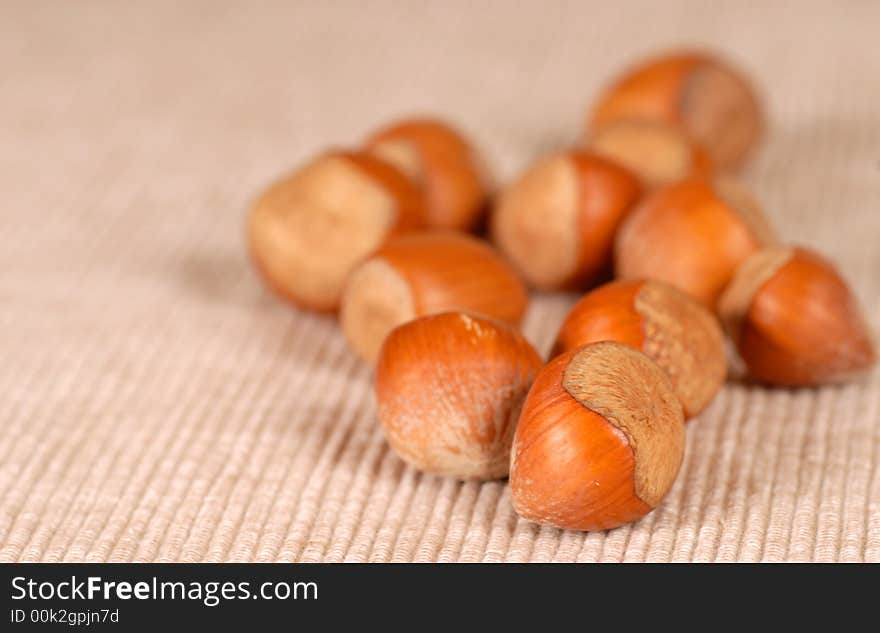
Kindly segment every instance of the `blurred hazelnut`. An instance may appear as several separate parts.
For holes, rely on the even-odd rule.
[[[400,121],[373,134],[367,141],[367,148],[369,152],[393,164],[424,189],[426,200],[426,225],[430,228],[453,229],[468,231],[477,227],[485,211],[489,179],[484,163],[469,140],[449,123],[431,118],[416,118]]]
[[[546,289],[576,287],[594,279],[610,269],[614,232],[639,195],[640,187],[635,177],[625,169],[595,155],[583,152],[569,151],[542,159],[527,169],[515,182],[502,192],[492,216],[491,230],[494,241],[533,286]]]
[[[724,169],[739,166],[758,142],[763,129],[763,114],[755,91],[742,72],[717,56],[706,52],[675,52],[648,59],[626,72],[609,87],[590,115],[589,127],[595,131],[611,123],[622,120],[641,119],[662,122],[679,128],[689,137],[707,149],[718,167]]]
[[[423,224],[424,210],[422,195],[414,185],[394,167],[368,154],[334,151],[316,158],[272,186],[256,200],[248,219],[247,236],[251,256],[267,284],[280,295],[302,306],[317,310],[334,311],[338,306],[344,280],[357,263],[378,247],[393,233],[419,227]]]

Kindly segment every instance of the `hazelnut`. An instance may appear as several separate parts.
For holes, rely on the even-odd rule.
[[[718,297],[741,262],[753,252],[775,241],[774,233],[755,200],[742,188],[730,180],[715,180],[694,179],[660,188],[646,196],[627,217],[622,224],[615,241],[615,270],[618,277],[625,279],[654,279],[666,282],[688,293],[713,310]]]
[[[809,250],[795,247],[775,247],[755,253],[741,265],[719,303],[722,317],[750,374],[763,383],[782,386],[808,386],[844,381],[870,368],[876,360],[876,353],[858,303],[846,282],[827,259]]]
[[[385,337],[394,327],[419,316],[455,310],[478,312],[516,325],[521,321],[528,303],[528,291],[516,273],[489,244],[469,235],[450,231],[409,233],[392,239],[353,271],[345,285],[340,312],[341,327],[352,347],[367,361],[373,362]]]
[[[585,152],[569,151],[544,158],[533,165],[502,193],[491,220],[491,229],[494,241],[533,286],[546,289],[574,287],[594,279],[610,267],[614,234],[620,222],[640,194],[640,184],[630,172],[609,161]]]
[[[537,352],[515,328],[507,324],[474,314],[453,312],[419,318],[396,328],[382,346],[377,365],[375,386],[379,417],[388,442],[399,456],[417,469],[464,479],[491,479],[505,477],[508,472],[511,441],[523,400],[542,362]]]
[[[598,154],[615,161],[633,171],[641,180],[645,186],[650,188],[679,181],[691,177],[704,177],[711,176],[713,169],[712,161],[705,149],[691,140],[678,129],[661,122],[637,119],[625,119],[610,123],[597,129],[590,139],[588,147]]]
[[[486,208],[488,177],[482,160],[465,136],[448,123],[432,119],[407,119],[374,133],[367,141],[368,151],[393,164],[424,188],[427,207],[426,223],[429,228],[472,230],[477,226]]]
[[[539,372],[523,406],[512,449],[510,484],[514,510],[526,519],[559,528],[581,530],[604,530],[637,520],[657,506],[670,489],[679,471],[686,443],[682,407],[665,372],[644,354],[618,342],[598,342],[571,350],[555,358]]]
[[[643,352],[667,373],[688,417],[696,416],[709,404],[721,387],[726,377],[726,357],[723,335],[716,317],[687,295],[664,283],[652,281],[614,281],[587,293],[573,308],[563,323],[556,341],[555,353],[562,353],[586,344],[606,340],[626,344]]]
[[[280,295],[302,306],[318,310],[331,311],[337,309],[344,280],[355,265],[384,242],[391,233],[418,227],[423,223],[424,211],[422,196],[416,187],[394,167],[365,153],[334,151],[317,158],[276,183],[258,198],[248,219],[247,236],[252,258],[268,285]]]
[[[617,120],[642,119],[662,122],[679,128],[689,137],[707,149],[717,166],[723,169],[739,166],[758,141],[763,127],[763,116],[757,96],[744,75],[727,62],[707,52],[677,52],[649,59],[634,67],[613,83],[599,100],[590,117],[590,125],[594,131]]]

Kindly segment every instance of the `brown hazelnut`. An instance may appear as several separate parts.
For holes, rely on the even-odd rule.
[[[493,240],[533,286],[546,289],[576,287],[594,279],[610,268],[613,239],[618,226],[640,193],[639,183],[630,172],[609,161],[585,152],[569,151],[544,158],[533,165],[502,193],[493,213],[491,224]]]
[[[447,122],[428,118],[416,118],[400,121],[373,134],[367,141],[367,151],[393,164],[424,189],[427,207],[425,224],[430,228],[471,230],[477,227],[485,211],[489,180],[484,163],[472,145],[463,134]]]
[[[394,167],[365,153],[334,151],[318,157],[272,186],[258,198],[249,216],[247,236],[251,256],[267,284],[280,295],[307,308],[330,311],[338,307],[344,280],[356,264],[377,248],[393,233],[419,227],[423,224],[424,210],[422,195],[414,185]]]
[[[664,281],[688,293],[713,310],[718,297],[731,278],[738,265],[748,256],[766,245],[775,243],[774,233],[757,203],[744,189],[730,180],[714,180],[694,179],[660,188],[648,194],[624,220],[615,240],[615,273],[621,279],[652,279]]]
[[[713,172],[712,160],[704,149],[678,129],[662,122],[638,119],[621,119],[598,128],[590,137],[587,146],[594,152],[626,167],[638,176],[646,187],[651,188],[675,182],[692,177],[710,177]]]
[[[659,56],[642,62],[616,80],[599,100],[590,117],[589,125],[594,131],[615,121],[637,119],[662,122],[679,128],[689,137],[707,149],[716,164],[723,169],[739,166],[754,147],[761,136],[763,125],[763,114],[755,91],[743,74],[729,63],[708,52],[676,52]]]
[[[721,315],[750,374],[763,383],[782,386],[808,386],[844,381],[867,370],[876,362],[876,352],[860,308],[850,288],[831,262],[813,251],[796,247],[775,247],[755,253],[741,265],[719,303]]]
[[[456,310],[471,311],[518,325],[529,303],[527,289],[514,270],[490,245],[470,235],[449,231],[427,231],[407,234],[392,239],[355,269],[347,281],[341,302],[340,319],[342,329],[351,346],[368,362],[373,362],[385,337],[394,327],[419,316]]]
[[[586,294],[574,307],[564,321],[557,338],[554,353],[561,353],[589,343],[607,340],[627,344],[643,352],[667,373],[688,417],[696,416],[709,404],[721,387],[726,377],[726,357],[723,335],[716,317],[687,295],[667,284],[653,281],[615,281],[604,285]]]
[[[423,317],[409,322],[393,330],[382,347],[377,366],[375,386],[379,417],[388,442],[399,456],[417,469],[464,479],[492,479],[504,477],[508,472],[511,442],[523,400],[542,362],[536,351],[520,333],[510,325],[478,315],[454,312]]]
[[[512,449],[510,482],[514,510],[527,520],[564,529],[604,530],[637,520],[659,505],[675,480],[684,456],[685,432],[682,407],[664,371],[644,354],[618,342],[599,342],[571,350],[555,358],[539,372],[523,406]]]

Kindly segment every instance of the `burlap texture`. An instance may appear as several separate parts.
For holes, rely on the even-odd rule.
[[[566,533],[516,520],[505,483],[462,483],[415,473],[389,452],[375,418],[370,372],[349,353],[332,318],[294,311],[265,292],[246,260],[241,230],[248,201],[267,182],[327,145],[355,144],[374,126],[409,112],[441,112],[472,133],[503,182],[537,155],[575,139],[587,103],[614,70],[644,53],[681,43],[715,45],[750,70],[763,90],[772,119],[766,142],[745,176],[785,235],[831,254],[850,278],[874,328],[880,325],[880,49],[880,4],[869,2],[432,2],[60,2],[5,0],[0,18],[0,560],[53,561],[880,561],[880,371],[849,385],[791,392],[731,383],[689,429],[686,461],[674,489],[659,509],[637,524],[604,533]],[[525,325],[526,334],[545,351],[572,296],[536,296]]]

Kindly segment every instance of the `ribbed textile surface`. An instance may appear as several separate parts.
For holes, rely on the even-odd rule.
[[[811,390],[773,390],[732,382],[689,428],[686,459],[679,479],[661,508],[634,525],[591,535],[547,529],[516,519],[505,483],[463,483],[414,472],[388,451],[377,423],[369,370],[349,352],[332,318],[296,311],[267,294],[250,268],[243,245],[243,220],[252,197],[268,182],[326,146],[357,144],[372,128],[404,113],[436,111],[470,131],[503,183],[540,154],[575,140],[587,105],[610,75],[643,54],[680,44],[714,46],[748,69],[762,89],[770,116],[769,134],[745,176],[784,235],[830,254],[850,279],[876,332],[880,317],[880,4],[873,2],[499,2],[445,1],[148,2],[5,0],[0,12],[0,561],[880,561],[880,371],[848,385]],[[545,352],[574,295],[535,296],[524,327],[527,335]]]

